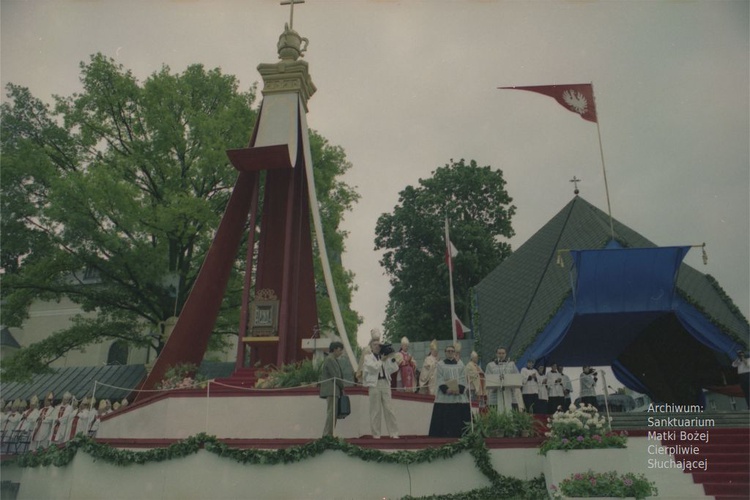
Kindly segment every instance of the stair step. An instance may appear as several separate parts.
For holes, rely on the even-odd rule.
[[[750,497],[750,484],[746,483],[733,484],[717,483],[703,483],[703,487],[706,494],[711,496],[726,495],[743,495],[744,499]]]
[[[750,454],[750,447],[745,445],[727,444],[723,444],[679,443],[666,442],[662,441],[662,445],[667,446],[679,445],[684,447],[687,446],[696,446],[699,450],[698,455],[719,453],[736,454],[742,454],[746,455]],[[691,450],[682,450],[686,452]]]
[[[736,472],[740,472],[746,474],[750,478],[750,461],[742,462],[731,462],[713,463],[709,461],[709,471],[724,472],[731,473]],[[690,473],[689,471],[685,471],[686,473]]]
[[[723,434],[717,433],[717,429],[710,429],[708,437],[708,445],[730,445],[743,446],[748,449],[750,449],[750,439],[737,436],[737,435],[722,433]],[[701,442],[678,439],[661,439],[662,443],[675,444],[701,444]]]
[[[649,427],[649,417],[662,419],[672,417],[678,419],[681,423],[686,419],[692,418],[699,419],[699,421],[704,422],[711,420],[714,425],[707,425],[702,427],[710,427],[712,435],[715,431],[728,429],[734,432],[738,430],[745,433],[742,435],[748,436],[750,431],[750,419],[747,412],[728,412],[706,411],[708,412],[688,413],[663,413],[645,412],[611,413],[613,419],[611,423],[613,430],[630,429],[657,430],[666,430],[665,428],[657,429],[653,427]]]
[[[694,482],[699,483],[745,484],[750,485],[750,477],[746,471],[742,472],[723,472],[693,472],[692,474]]]
[[[741,453],[701,453],[700,455],[684,454],[678,454],[674,456],[675,460],[684,460],[708,459],[709,464],[724,463],[750,463],[750,458],[747,454]]]

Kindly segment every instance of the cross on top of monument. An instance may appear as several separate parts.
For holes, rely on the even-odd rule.
[[[575,176],[569,181],[574,183],[574,194],[577,195],[578,195],[580,191],[579,190],[577,186],[578,182],[581,182],[581,179],[577,179],[577,177]]]
[[[300,4],[305,3],[305,0],[282,0],[280,4],[283,5],[290,5],[290,14],[289,29],[293,29],[293,19],[294,5],[296,4]]]

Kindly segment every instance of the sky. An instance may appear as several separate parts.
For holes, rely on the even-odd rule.
[[[517,249],[574,197],[572,177],[580,178],[580,196],[607,212],[602,157],[606,168],[613,217],[660,246],[706,244],[709,265],[702,264],[700,249],[691,250],[684,262],[715,277],[747,318],[750,314],[750,97],[749,1],[588,1],[308,0],[294,9],[294,29],[310,41],[305,57],[317,91],[309,102],[308,124],[335,145],[343,147],[353,167],[342,180],[355,187],[362,199],[346,217],[342,228],[349,232],[342,263],[357,276],[353,307],[365,318],[358,337],[363,346],[371,328],[382,326],[390,286],[374,249],[375,223],[380,214],[393,212],[400,191],[428,177],[437,168],[461,157],[502,171],[517,212],[512,222],[516,234],[509,242]],[[256,65],[277,62],[276,43],[290,12],[276,0],[0,0],[0,81],[24,86],[43,100],[80,91],[79,63],[98,51],[116,60],[142,81],[165,64],[178,73],[194,62],[238,77],[242,90],[261,80]],[[496,87],[592,82],[594,86],[599,125],[581,119],[546,96]]]

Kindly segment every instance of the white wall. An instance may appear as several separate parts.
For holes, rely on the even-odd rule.
[[[162,499],[167,500],[246,499],[370,499],[399,498],[405,495],[424,496],[440,493],[456,493],[489,486],[489,480],[476,468],[474,460],[467,451],[449,459],[414,465],[403,465],[366,462],[337,451],[327,451],[316,457],[285,465],[265,465],[241,464],[232,459],[220,457],[201,449],[196,455],[144,465],[117,466],[97,461],[80,450],[69,466],[58,468],[53,466],[21,469],[12,466],[3,468],[3,479],[21,483],[18,500],[55,499]],[[533,456],[541,463],[535,449],[525,450],[491,450],[494,463],[516,463],[524,460],[521,455]],[[535,475],[542,474],[540,465]]]
[[[305,391],[296,390],[294,395],[259,397],[257,392],[230,396],[211,395],[209,390],[209,397],[196,397],[174,393],[170,397],[127,408],[102,421],[97,438],[168,439],[182,439],[202,432],[222,438],[249,439],[303,438],[312,439],[320,437],[325,423],[326,402],[318,396],[317,389]],[[432,402],[394,399],[393,406],[401,435],[427,435],[432,412]],[[351,415],[337,422],[336,436],[350,438],[371,434],[369,418],[369,400],[366,392],[350,390],[349,395],[352,408]],[[384,421],[381,430],[386,433]]]

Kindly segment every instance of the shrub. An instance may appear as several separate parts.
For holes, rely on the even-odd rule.
[[[191,388],[199,385],[206,380],[205,376],[197,374],[198,366],[191,363],[180,363],[169,368],[165,373],[164,377],[161,382],[157,384],[156,388],[162,390]]]

